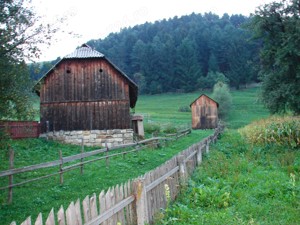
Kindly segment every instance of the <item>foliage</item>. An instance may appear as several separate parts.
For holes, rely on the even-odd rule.
[[[225,83],[219,82],[214,85],[212,97],[219,105],[218,110],[218,114],[221,119],[224,119],[229,113],[232,107],[232,99],[229,88],[228,87]]]
[[[20,120],[33,119],[36,113],[37,112],[33,109],[32,100],[32,93],[31,89],[32,85],[32,81],[30,80],[29,75],[26,64],[22,62],[20,63],[10,63],[7,61],[4,62],[0,59],[0,114],[0,120],[7,120],[18,119]]]
[[[245,142],[243,140],[236,130],[227,130],[219,141],[213,146],[200,167],[196,170],[188,184],[188,187],[182,192],[177,201],[172,204],[164,212],[156,224],[168,224],[170,225],[193,224],[274,224],[274,221],[279,224],[300,224],[299,212],[300,206],[299,202],[300,194],[300,172],[299,168],[300,160],[300,152],[289,149],[278,151],[278,149],[271,149],[267,152],[259,151],[260,148],[254,149]]]
[[[245,137],[248,142],[252,144],[269,145],[276,145],[285,146],[289,148],[300,148],[300,117],[288,117],[290,116],[283,117],[276,117],[272,117],[254,122],[241,129],[240,128],[240,133]]]
[[[263,47],[261,53],[261,64],[260,77],[263,83],[262,90],[262,98],[264,103],[271,113],[280,113],[290,110],[296,114],[300,114],[300,66],[299,62],[300,58],[300,4],[299,0],[280,0],[260,7],[256,12],[249,26],[254,32],[255,38],[259,38],[263,40]]]
[[[160,125],[156,123],[146,123],[144,126],[144,130],[146,133],[153,134],[157,136],[161,129]]]
[[[220,82],[224,83],[229,84],[229,80],[223,73],[217,72],[209,71],[206,77],[200,77],[198,80],[199,86],[201,86],[203,88],[212,89],[214,85],[218,82]]]
[[[36,16],[33,9],[29,7],[29,1],[25,0],[18,0],[14,1],[8,0],[0,1],[1,16],[0,17],[0,81],[0,119],[28,119],[32,118],[32,107],[30,103],[30,96],[32,84],[24,60],[29,60],[33,58],[37,58],[41,53],[39,47],[43,44],[49,44],[52,36],[57,30],[57,26],[53,25],[54,26],[43,24],[38,16]]]
[[[191,112],[191,108],[188,106],[180,106],[178,110],[178,112]]]
[[[163,128],[163,133],[168,134],[173,134],[177,133],[178,129],[173,124],[170,123],[166,124]]]
[[[163,20],[152,23],[147,23],[124,29],[117,33],[112,33],[103,39],[89,41],[88,44],[97,50],[103,53],[110,59],[129,76],[139,84],[141,93],[152,94],[183,91],[188,92],[194,91],[200,89],[211,88],[215,82],[220,73],[226,76],[221,81],[228,79],[230,85],[238,88],[242,85],[257,81],[257,65],[259,64],[258,55],[260,45],[260,41],[248,41],[251,35],[250,31],[243,28],[242,24],[252,19],[241,15],[231,15],[225,14],[221,17],[212,13],[198,14],[194,14]]]

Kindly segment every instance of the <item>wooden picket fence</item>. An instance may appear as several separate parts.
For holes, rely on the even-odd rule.
[[[73,201],[65,211],[62,206],[55,216],[54,209],[52,209],[44,224],[41,212],[34,223],[36,225],[84,225],[129,225],[136,224],[141,225],[153,223],[156,216],[160,214],[161,210],[166,208],[171,201],[175,200],[182,186],[186,185],[187,180],[197,166],[201,164],[203,154],[208,153],[211,142],[215,142],[222,131],[223,127],[219,126],[212,135],[193,145],[178,154],[160,166],[144,175],[139,177],[134,180],[130,180],[126,183],[110,188],[105,192],[103,191],[98,195],[87,196],[81,203],[79,199],[74,203]],[[29,217],[20,225],[33,225],[31,217]],[[17,225],[13,221],[10,225]]]

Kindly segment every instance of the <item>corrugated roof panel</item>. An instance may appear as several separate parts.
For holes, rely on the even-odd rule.
[[[83,45],[75,50],[75,51],[65,56],[64,58],[68,59],[73,58],[101,58],[105,56],[101,53],[95,50],[88,46],[88,45],[85,44]]]

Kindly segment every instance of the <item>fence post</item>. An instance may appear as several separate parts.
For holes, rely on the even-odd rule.
[[[141,178],[134,181],[134,190],[136,205],[137,223],[138,225],[142,225],[150,223],[149,222],[148,211],[147,196],[144,179],[142,178]]]
[[[60,167],[60,184],[63,184],[63,161],[62,152],[63,151],[59,150],[60,162],[61,160]]]
[[[9,175],[9,185],[8,200],[8,204],[11,204],[12,203],[13,195],[13,187],[10,186],[13,184],[13,175]],[[10,146],[9,148],[9,169],[13,169],[14,167],[14,151]]]
[[[210,143],[210,139],[208,138],[207,137],[206,144],[206,152],[208,155],[209,151],[209,149],[210,145],[209,147]]]
[[[186,165],[184,160],[184,158],[185,160],[184,155],[180,155],[178,156],[177,157],[178,165],[179,167],[179,171],[180,181],[182,185],[185,185],[187,181],[187,172]]]
[[[81,150],[81,157],[80,162],[81,160],[80,172],[82,176],[83,173],[83,166],[82,162],[83,164],[83,159],[82,155],[84,152],[84,140],[82,137]]]
[[[196,152],[197,163],[198,167],[202,162],[202,143],[200,142],[197,146],[197,150],[196,148],[197,154]]]
[[[109,150],[108,145],[106,140],[105,144],[106,150],[106,167],[109,167]]]

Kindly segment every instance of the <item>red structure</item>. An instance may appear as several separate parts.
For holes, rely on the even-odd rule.
[[[39,137],[40,133],[40,126],[39,122],[35,121],[0,121],[0,130],[5,132],[7,134],[13,139],[30,138],[35,138]]]

